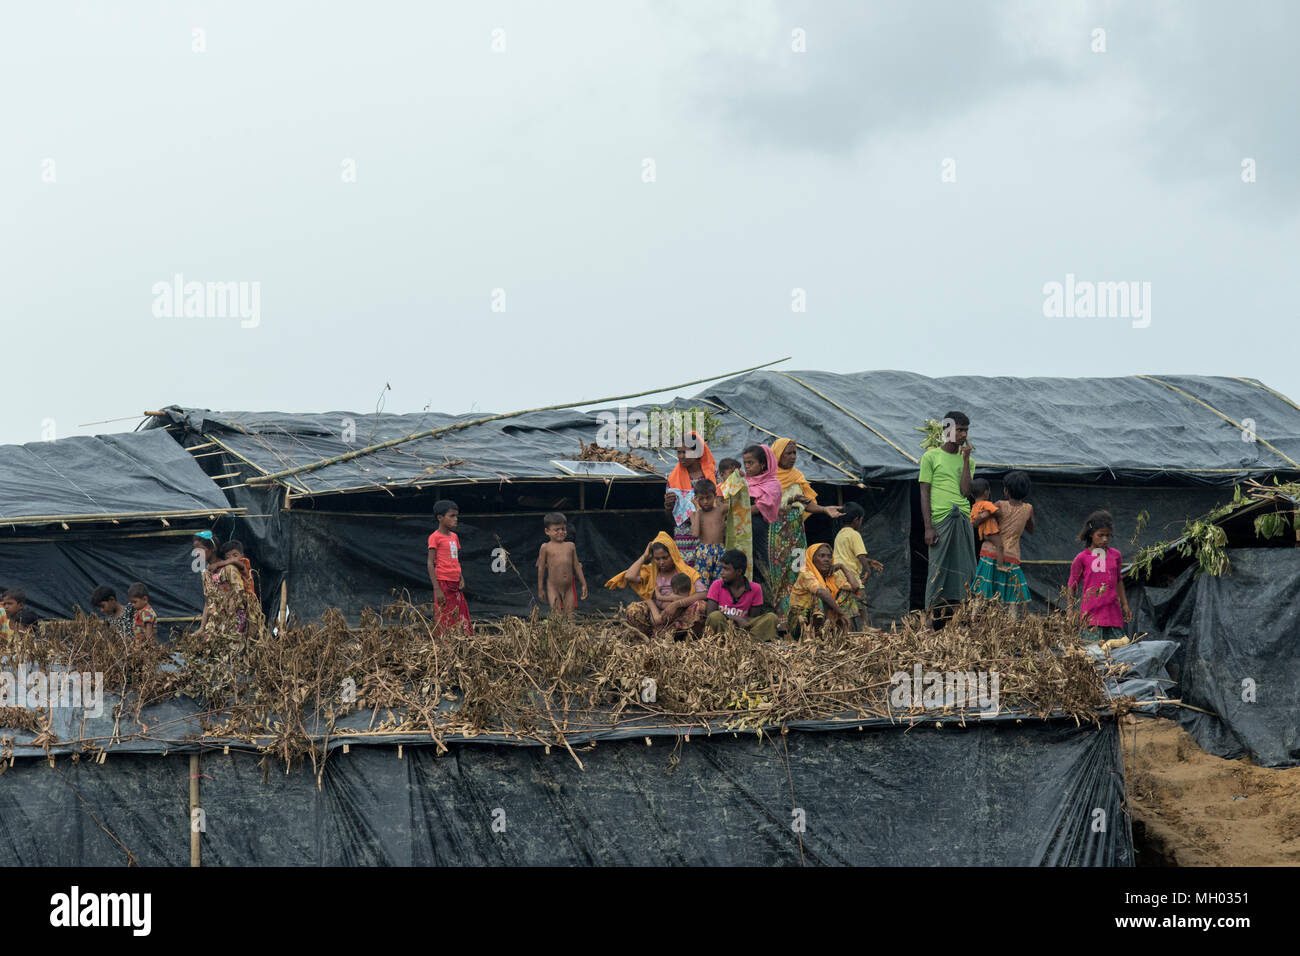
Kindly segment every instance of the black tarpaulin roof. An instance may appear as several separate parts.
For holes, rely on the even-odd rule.
[[[228,511],[231,507],[222,492],[189,453],[163,432],[155,431],[66,438],[54,441],[0,446],[0,524],[38,524],[47,521],[83,521],[134,516],[166,516]]]
[[[899,370],[841,374],[813,371],[760,371],[725,380],[674,404],[710,407],[722,420],[713,453],[737,457],[747,443],[793,436],[807,451],[798,465],[812,480],[837,482],[914,477],[921,452],[918,425],[955,407],[971,415],[976,465],[996,471],[1021,468],[1062,479],[1112,477],[1147,480],[1166,474],[1225,486],[1250,475],[1300,471],[1300,407],[1255,380],[1228,377],[1144,376],[1087,379],[979,377],[931,378]],[[536,413],[479,424],[439,437],[419,439],[281,479],[298,493],[319,494],[354,489],[480,481],[569,477],[550,462],[577,456],[580,440],[595,442],[600,425],[596,412],[568,410]],[[296,468],[406,435],[484,416],[428,413],[411,414],[220,412],[172,407],[153,424],[178,423],[205,440],[215,440],[251,466],[249,476]],[[673,454],[640,451],[666,475]]]
[[[932,378],[898,370],[855,373],[761,371],[723,381],[702,393],[720,406],[832,457],[858,462],[867,478],[914,477],[921,452],[917,428],[926,417],[940,419],[948,410],[964,410],[971,418],[976,465],[994,469],[1018,468],[1080,478],[1094,478],[1105,474],[1150,477],[1152,473],[1195,474],[1200,480],[1230,484],[1249,474],[1300,470],[1300,406],[1253,379],[1197,376],[1131,376],[1119,378],[1024,378],[967,376]]]
[[[532,413],[473,426],[437,437],[419,439],[282,479],[298,494],[319,494],[381,487],[409,487],[466,482],[530,479],[570,480],[572,476],[551,462],[578,458],[582,442],[596,443],[602,423],[597,412],[565,411]],[[184,425],[198,441],[215,441],[251,466],[246,477],[273,473],[331,458],[391,439],[483,417],[484,412],[457,416],[433,413],[368,415],[348,412],[290,414],[275,412],[219,412],[169,407],[167,421]],[[724,414],[719,438],[710,445],[716,457],[739,457],[745,444],[769,439],[740,420]],[[812,481],[851,481],[857,475],[848,461],[839,467],[807,455],[799,464]],[[673,450],[631,449],[655,466],[658,474],[640,473],[640,479],[661,483],[676,462]],[[707,407],[703,402],[683,398],[677,404]],[[350,441],[345,440],[345,422],[351,422]]]

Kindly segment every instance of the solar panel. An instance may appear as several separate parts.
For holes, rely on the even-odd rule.
[[[573,460],[552,460],[551,464],[568,474],[575,475],[611,477],[642,477],[641,473],[635,471],[617,462]]]

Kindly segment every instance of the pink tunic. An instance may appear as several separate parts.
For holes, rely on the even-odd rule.
[[[1119,601],[1119,588],[1121,568],[1121,552],[1114,548],[1108,548],[1104,556],[1088,550],[1081,551],[1072,562],[1068,584],[1071,591],[1082,583],[1081,613],[1086,624],[1095,627],[1123,627],[1123,616]]]

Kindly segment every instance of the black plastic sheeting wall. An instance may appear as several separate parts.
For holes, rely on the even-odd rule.
[[[1232,489],[1212,486],[1129,486],[1105,484],[1057,484],[1034,482],[1031,498],[1035,516],[1035,533],[1022,537],[1021,552],[1035,610],[1057,604],[1060,590],[1068,581],[1070,564],[1083,546],[1077,537],[1086,517],[1094,510],[1107,509],[1115,520],[1115,533],[1111,546],[1120,549],[1125,563],[1130,562],[1139,548],[1155,542],[1177,539],[1187,519],[1205,514],[1218,505],[1232,500]],[[1002,495],[1002,481],[993,481],[993,494]]]
[[[282,764],[261,765],[254,754],[209,752],[202,757],[201,804],[206,814],[201,842],[203,865],[943,865],[1133,865],[1132,836],[1126,813],[1118,733],[1112,720],[1099,727],[1076,727],[1073,722],[872,729],[864,731],[798,732],[762,741],[751,735],[696,735],[686,744],[672,736],[605,742],[583,753],[584,771],[561,749],[456,743],[441,757],[430,747],[366,746],[330,753],[318,787],[310,765],[286,775]],[[189,864],[188,755],[167,755],[114,755],[104,764],[21,759],[0,777],[0,863],[7,865],[123,865],[127,847],[141,866]]]
[[[1230,573],[1223,576],[1194,575],[1190,567],[1169,588],[1143,587],[1133,602],[1138,628],[1181,645],[1169,665],[1170,675],[1179,681],[1175,696],[1210,714],[1179,708],[1175,716],[1204,750],[1229,759],[1246,755],[1263,767],[1300,766],[1300,549],[1286,548],[1229,549]],[[1247,680],[1253,682],[1254,701],[1243,700]]]

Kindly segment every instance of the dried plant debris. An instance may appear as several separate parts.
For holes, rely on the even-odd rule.
[[[1065,716],[1093,724],[1120,704],[1107,696],[1103,679],[1125,665],[1097,664],[1083,652],[1077,617],[1062,612],[1014,617],[1000,605],[973,600],[959,607],[948,624],[936,633],[915,613],[890,630],[816,633],[797,643],[755,643],[744,632],[730,631],[689,641],[644,640],[620,621],[580,624],[559,620],[510,618],[467,634],[439,631],[432,609],[403,603],[365,613],[358,628],[349,628],[339,612],[330,612],[320,622],[257,633],[242,642],[216,647],[198,632],[180,637],[176,659],[159,645],[136,642],[127,649],[102,621],[86,618],[46,624],[42,638],[22,634],[9,646],[10,659],[105,673],[106,690],[125,692],[124,710],[139,719],[143,706],[182,693],[203,701],[202,736],[242,741],[287,765],[304,758],[318,766],[327,738],[419,733],[443,748],[445,738],[496,734],[570,749],[567,737],[576,732],[624,727],[667,726],[759,731],[807,718],[970,719],[981,713],[1010,712],[1029,717]],[[953,676],[968,678],[966,699],[952,696]],[[166,728],[146,728],[139,736],[166,740]]]
[[[589,444],[579,439],[581,452],[578,456],[578,460],[587,461],[606,461],[619,463],[633,470],[658,474],[654,466],[646,459],[640,455],[611,448],[602,447],[594,443]]]

